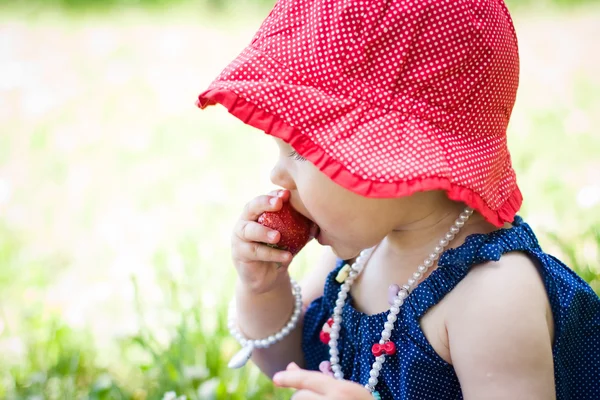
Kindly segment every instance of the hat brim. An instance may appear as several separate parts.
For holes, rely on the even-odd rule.
[[[450,199],[462,202],[476,210],[491,223],[498,227],[512,222],[522,203],[522,195],[517,185],[498,185],[495,204],[487,203],[478,191],[489,190],[485,182],[470,182],[469,188],[453,175],[453,170],[460,168],[471,169],[473,165],[463,165],[447,156],[457,149],[465,152],[465,146],[478,146],[483,141],[491,141],[489,137],[472,137],[453,144],[454,135],[446,135],[442,129],[415,116],[380,107],[333,93],[322,93],[293,72],[249,45],[198,98],[197,105],[203,109],[211,105],[221,104],[233,115],[245,123],[283,140],[292,146],[297,152],[310,161],[322,172],[339,185],[362,196],[373,198],[394,198],[408,196],[419,191],[444,190]],[[360,154],[359,138],[361,134],[374,133],[381,124],[392,124],[394,132],[398,135],[393,148],[387,147],[375,155],[371,153]],[[413,154],[418,163],[403,162],[394,164],[393,172],[381,170],[379,176],[367,176],[359,161],[362,156],[369,156],[369,161],[388,166],[394,154]],[[305,105],[307,99],[317,99],[322,111],[317,115],[310,115],[297,127],[289,119],[289,110],[297,110]],[[321,132],[331,132],[327,152],[303,126],[318,127]],[[500,181],[515,181],[514,172],[508,163],[502,171],[488,171],[493,178]],[[352,160],[341,150],[345,147],[353,148]],[[414,148],[415,135],[427,145]],[[434,138],[445,137],[444,145]],[[405,140],[402,135],[410,135],[412,140]],[[340,122],[340,113],[346,116]]]

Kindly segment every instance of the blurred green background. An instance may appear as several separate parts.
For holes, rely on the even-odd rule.
[[[235,277],[229,254],[229,233],[245,202],[270,188],[269,172],[277,156],[276,146],[266,135],[239,122],[219,106],[202,113],[193,106],[197,95],[249,41],[274,1],[48,0],[0,0],[0,399],[171,399],[184,394],[188,399],[289,399],[289,392],[277,390],[251,366],[241,371],[228,371],[225,364],[238,347],[224,328],[225,307],[232,294]],[[600,123],[600,5],[585,1],[509,1],[519,34],[522,63],[521,86],[510,129],[509,143],[525,201],[521,214],[538,231],[543,247],[563,259],[600,292],[600,136],[596,130]],[[312,243],[294,260],[293,273],[300,278],[321,253],[318,244]]]

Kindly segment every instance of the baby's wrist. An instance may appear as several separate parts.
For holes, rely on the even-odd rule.
[[[238,310],[236,310],[236,302],[240,305],[248,305],[245,299],[235,298],[230,304],[228,315],[228,327],[232,336],[240,343],[243,349],[234,356],[229,364],[229,368],[241,368],[251,358],[253,350],[257,348],[267,348],[282,340],[286,337],[296,328],[302,312],[302,300],[301,289],[298,283],[289,277],[289,293],[292,298],[293,310],[286,323],[279,330],[269,330],[267,334],[258,336],[258,338],[246,334],[238,325],[237,321],[239,316],[244,316],[244,313],[238,315]],[[260,301],[253,305],[260,305]],[[270,304],[278,304],[270,301]],[[277,301],[282,302],[279,298]]]
[[[236,290],[236,294],[246,297],[247,296],[258,296],[263,297],[276,296],[280,296],[282,292],[289,292],[290,288],[290,276],[289,271],[285,270],[279,272],[277,277],[272,281],[267,284],[260,281],[248,281],[241,279],[237,279]]]

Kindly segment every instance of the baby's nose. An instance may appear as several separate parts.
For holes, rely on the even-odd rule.
[[[295,184],[292,178],[284,167],[280,163],[276,163],[278,164],[271,170],[270,179],[272,183],[285,189],[291,190],[295,190]]]

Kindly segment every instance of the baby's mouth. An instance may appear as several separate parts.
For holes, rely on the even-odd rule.
[[[313,221],[313,225],[311,227],[310,234],[311,238],[316,238],[318,235],[320,231],[320,229],[318,225]]]

